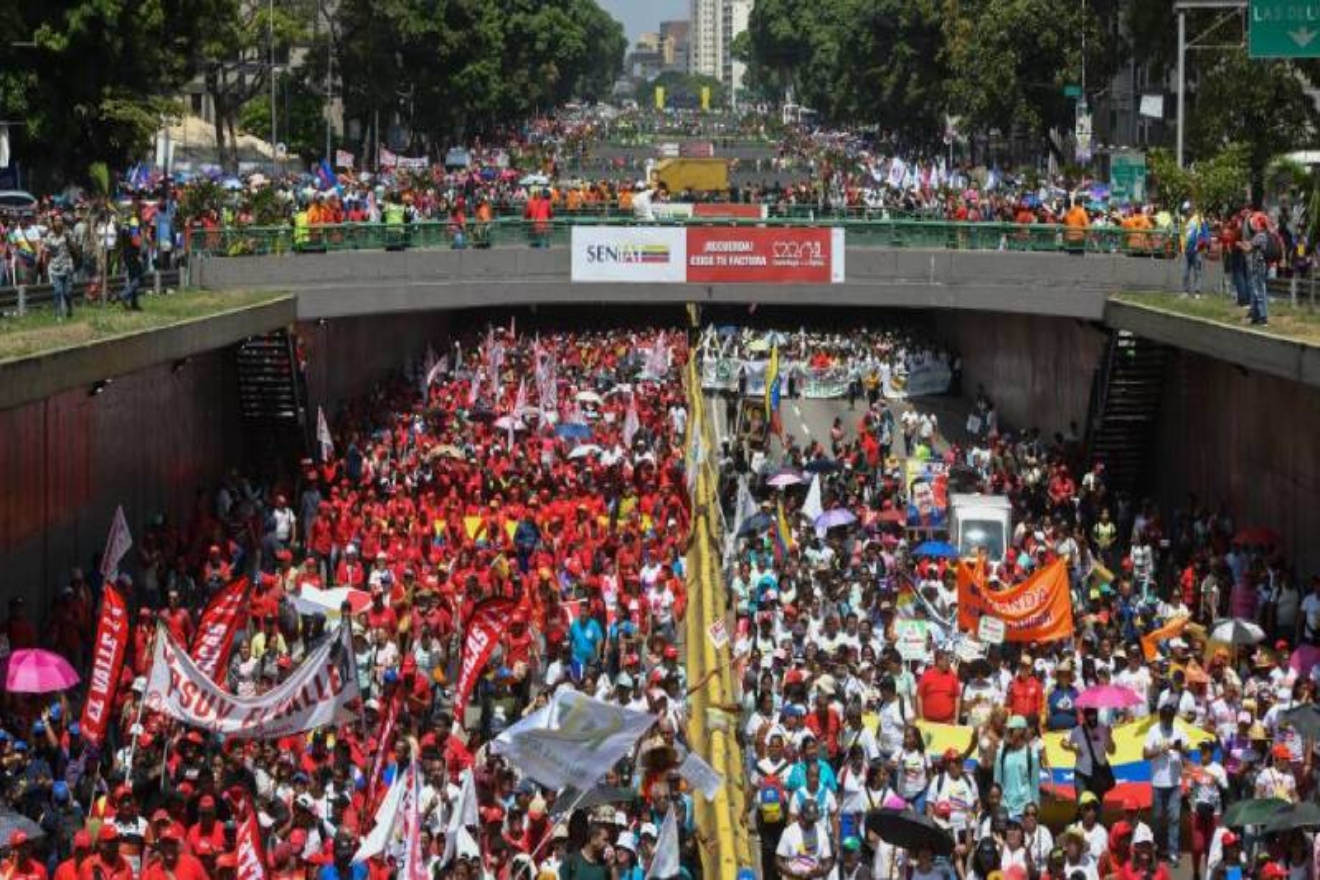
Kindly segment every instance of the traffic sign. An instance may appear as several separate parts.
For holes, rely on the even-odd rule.
[[[1146,184],[1146,162],[1144,153],[1136,152],[1115,152],[1111,157],[1110,179],[1111,199],[1115,202],[1129,201],[1138,203],[1144,201]]]
[[[1072,84],[1064,85],[1063,93],[1064,97],[1074,99],[1081,98],[1082,94],[1082,89],[1080,85]]]
[[[1254,58],[1320,58],[1320,0],[1250,0],[1248,31],[1249,57]]]

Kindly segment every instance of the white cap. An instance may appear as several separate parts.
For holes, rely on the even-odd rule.
[[[295,804],[298,806],[310,810],[314,809],[314,801],[310,794],[304,792],[296,797]]]
[[[616,686],[621,688],[630,689],[634,687],[634,682],[632,676],[626,672],[621,672],[616,679]]]
[[[1154,843],[1154,837],[1151,828],[1143,823],[1140,823],[1134,832],[1132,844],[1135,846],[1144,843]]]
[[[655,824],[649,822],[642,824],[639,834],[644,838],[648,836],[654,838],[658,838],[658,830]]]
[[[147,687],[147,679],[143,676],[138,676],[132,681],[131,690],[138,693],[144,693]]]
[[[623,849],[636,854],[637,848],[637,842],[635,837],[631,832],[623,831],[619,835],[615,845],[618,848]]]

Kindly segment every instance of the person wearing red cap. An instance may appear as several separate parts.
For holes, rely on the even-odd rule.
[[[226,844],[224,825],[217,820],[217,807],[215,799],[212,795],[206,794],[199,799],[197,805],[197,821],[187,831],[186,840],[189,850],[196,852],[200,841],[205,840],[217,851],[222,850]]]
[[[12,832],[8,842],[8,856],[0,870],[0,874],[7,880],[47,880],[48,874],[46,867],[32,856],[30,841],[26,832],[20,829]]]
[[[1278,798],[1291,803],[1297,802],[1297,782],[1291,767],[1292,755],[1287,745],[1279,743],[1272,747],[1271,752],[1272,764],[1260,771],[1256,778],[1255,787],[1255,798]]]
[[[157,846],[159,855],[152,860],[142,875],[141,880],[209,880],[206,870],[198,858],[183,850],[183,835],[177,826],[170,826],[162,833]]]
[[[84,829],[80,829],[72,836],[72,856],[58,864],[53,876],[53,880],[79,880],[79,866],[91,856],[92,842],[90,834]]]
[[[134,880],[135,872],[132,864],[120,852],[120,838],[115,826],[108,822],[101,826],[97,836],[97,845],[95,853],[79,865],[79,880]]]
[[[115,790],[114,799],[115,813],[112,822],[118,836],[119,852],[127,859],[136,875],[140,871],[149,823],[139,812],[137,803],[130,786],[122,784]],[[149,736],[144,733],[143,737]]]

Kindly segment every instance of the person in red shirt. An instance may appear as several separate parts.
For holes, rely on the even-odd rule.
[[[1041,718],[1044,705],[1044,696],[1042,686],[1033,673],[1032,658],[1024,653],[1019,661],[1017,674],[1007,688],[1007,708],[1010,715],[1020,715],[1027,718]]]
[[[153,859],[142,875],[142,880],[208,880],[207,872],[201,862],[194,856],[183,851],[183,836],[176,826],[170,826],[162,834],[159,844],[159,857]]]
[[[384,593],[382,588],[378,585],[371,588],[371,603],[364,613],[368,628],[372,630],[383,629],[392,637],[398,632],[398,616],[394,609],[384,604]]]
[[[54,875],[54,880],[78,880],[79,874],[79,866],[90,857],[92,848],[91,835],[85,830],[79,830],[73,835],[72,844],[73,852],[71,857],[57,865]]]
[[[5,880],[47,880],[48,874],[46,867],[32,856],[30,843],[26,831],[14,830],[9,838],[10,857],[4,864],[2,871]]]
[[[218,851],[223,850],[226,845],[225,831],[222,823],[216,820],[216,803],[214,797],[210,795],[203,795],[198,802],[198,821],[190,827],[187,833],[187,843],[190,850],[197,851],[199,842],[205,840]]]
[[[134,873],[131,863],[119,852],[120,842],[118,832],[114,824],[107,822],[101,826],[97,840],[98,844],[94,855],[83,860],[79,868],[79,880],[134,880]]]
[[[839,735],[841,728],[841,719],[838,713],[830,704],[834,688],[826,683],[819,686],[816,697],[816,706],[806,717],[804,723],[806,728],[812,732],[823,746],[830,760],[834,761],[838,756],[839,748]]]
[[[919,718],[938,723],[956,724],[960,713],[961,684],[956,673],[952,670],[950,655],[947,649],[941,648],[936,650],[936,664],[923,673],[917,687],[917,714]]]
[[[5,630],[12,650],[23,648],[31,648],[37,646],[37,633],[31,621],[27,619],[25,611],[25,600],[21,597],[13,597],[9,603],[9,616],[5,624]]]
[[[168,593],[167,602],[167,608],[161,611],[160,616],[170,634],[178,645],[185,646],[191,645],[192,637],[196,627],[189,612],[180,606],[180,597],[178,591],[172,590]]]

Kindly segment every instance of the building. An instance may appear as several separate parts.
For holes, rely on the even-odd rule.
[[[746,66],[732,58],[731,47],[737,36],[747,29],[755,0],[691,0],[688,70],[690,74],[708,76],[721,80],[732,101],[736,101],[737,91],[741,89]]]
[[[754,0],[723,0],[721,35],[721,72],[720,77],[732,107],[737,108],[746,72],[746,64],[733,58],[732,53],[732,45],[735,39],[748,29],[750,17],[754,4]]]
[[[660,32],[646,32],[640,35],[625,63],[627,74],[633,77],[648,81],[665,72],[676,71],[687,72],[687,21],[662,22]]]
[[[687,72],[689,68],[689,49],[690,25],[687,20],[661,21],[659,34],[662,41],[668,40],[673,48],[673,59],[665,70]]]

